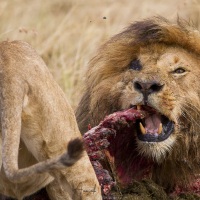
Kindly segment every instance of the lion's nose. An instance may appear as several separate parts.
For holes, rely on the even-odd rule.
[[[134,88],[138,91],[143,94],[145,103],[147,103],[148,97],[148,95],[161,91],[164,85],[163,85],[158,82],[154,82],[156,81],[149,82],[135,81],[134,84]]]
[[[135,82],[134,83],[134,88],[138,91],[142,93],[146,92],[146,93],[150,94],[155,92],[159,92],[163,87],[164,86],[159,83],[155,82],[143,82],[137,81]]]

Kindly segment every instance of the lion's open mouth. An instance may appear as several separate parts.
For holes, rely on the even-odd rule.
[[[171,135],[174,130],[174,123],[165,116],[160,113],[153,108],[148,106],[130,106],[133,107],[136,109],[139,109],[144,110],[147,114],[145,118],[141,120],[137,120],[136,124],[137,134],[138,139],[145,142],[160,142],[165,140]]]

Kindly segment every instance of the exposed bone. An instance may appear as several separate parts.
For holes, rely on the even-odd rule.
[[[141,122],[138,124],[140,125],[140,129],[142,134],[146,134],[146,131]]]
[[[162,123],[160,123],[158,130],[158,134],[161,134],[162,132],[163,126],[162,128]]]

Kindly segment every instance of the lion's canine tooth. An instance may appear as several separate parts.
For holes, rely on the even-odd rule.
[[[146,131],[141,122],[138,124],[140,125],[140,129],[142,134],[146,134]]]
[[[137,105],[137,110],[141,110],[141,105]]]
[[[158,130],[158,134],[161,134],[162,132],[163,126],[162,128],[162,123],[160,123]]]

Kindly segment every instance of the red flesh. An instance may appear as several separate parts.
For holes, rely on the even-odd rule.
[[[136,148],[136,137],[134,124],[138,118],[139,119],[144,118],[145,114],[147,121],[150,118],[149,115],[156,115],[155,110],[149,107],[141,107],[145,110],[137,110],[133,108],[124,111],[120,111],[112,114],[108,116],[97,126],[93,128],[89,127],[91,129],[84,134],[83,138],[85,143],[86,149],[95,171],[100,184],[102,188],[102,193],[109,196],[111,188],[115,185],[115,183],[112,178],[109,174],[107,170],[103,168],[100,162],[102,160],[113,158],[111,162],[114,162],[116,173],[117,171],[117,181],[119,181],[122,186],[125,186],[131,184],[132,180],[140,180],[143,178],[149,177],[151,173],[151,169],[153,166],[153,162],[139,155]],[[177,186],[172,194],[172,195],[176,195],[184,192],[193,192],[200,195],[200,179],[198,176],[190,186],[186,187],[181,187]],[[105,156],[105,150],[109,152],[109,156]],[[152,120],[154,119],[152,116]]]
[[[137,154],[135,155],[136,149],[135,151],[136,145],[134,135],[133,125],[137,119],[140,119],[144,117],[144,112],[132,108],[124,111],[120,111],[112,114],[108,116],[97,126],[91,129],[87,132],[83,136],[85,143],[87,152],[93,165],[99,181],[102,187],[102,191],[104,194],[108,194],[115,183],[114,182],[111,177],[108,176],[99,161],[105,159],[105,155],[103,149],[107,149],[112,157],[114,157],[114,163],[116,167],[117,176],[122,185],[126,185],[131,183],[133,179],[137,179],[145,176],[149,170],[149,162],[147,161]],[[137,166],[134,164],[137,163]]]

